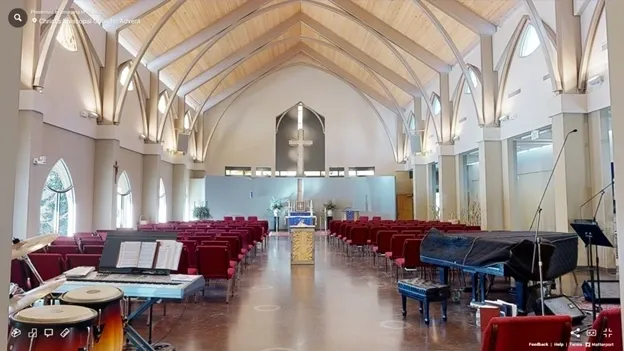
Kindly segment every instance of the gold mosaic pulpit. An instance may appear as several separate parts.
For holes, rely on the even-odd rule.
[[[315,226],[304,225],[302,222],[295,226],[292,226],[290,231],[291,241],[291,264],[296,265],[305,264],[309,265],[314,264],[315,238]]]

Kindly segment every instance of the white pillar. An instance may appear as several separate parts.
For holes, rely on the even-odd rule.
[[[624,61],[624,41],[621,40],[621,34],[624,30],[624,22],[621,18],[621,14],[624,13],[624,1],[606,1],[607,32],[609,47],[608,53],[609,57],[609,65],[612,117],[613,152],[615,172],[616,176],[624,174],[624,99],[622,99],[622,93],[624,90],[624,65],[620,64]],[[619,263],[619,267],[624,266],[624,235],[620,235],[617,240]],[[622,207],[624,203],[624,186],[615,185],[615,199],[617,204]],[[621,208],[617,215],[617,224],[619,228],[624,228],[624,212]],[[624,279],[620,279],[620,296],[624,301]],[[622,323],[624,326],[624,315],[622,315]]]
[[[501,230],[504,228],[503,219],[503,177],[502,146],[500,140],[500,128],[482,128],[482,139],[479,143],[479,197],[481,212],[481,226],[483,230]]]
[[[172,204],[172,216],[171,220],[183,222],[186,208],[187,192],[189,185],[189,170],[185,164],[174,164],[173,167]]]
[[[428,220],[429,204],[429,186],[427,174],[427,169],[431,166],[426,164],[424,165],[414,165],[413,168],[412,184],[413,190],[413,211],[414,219],[419,220]]]
[[[590,196],[590,189],[588,135],[587,116],[583,114],[566,114],[552,116],[553,156],[555,160],[563,145],[566,134],[575,129],[578,132],[570,134],[558,164],[555,169],[551,185],[554,189],[555,201],[555,229],[559,232],[573,232],[569,225],[572,220],[579,218],[579,208]],[[579,246],[578,265],[587,265],[587,257],[583,243],[579,239]]]
[[[518,215],[517,189],[517,157],[515,141],[511,138],[501,141],[502,173],[503,209],[504,230],[522,230],[518,220],[519,216]]]
[[[5,237],[4,242],[8,244],[12,237],[13,229],[13,222],[15,183],[17,168],[16,146],[19,145],[19,114],[20,68],[22,30],[11,27],[5,16],[5,18],[0,25],[0,44],[4,52],[0,69],[0,75],[2,79],[3,92],[0,96],[0,106],[2,106],[2,126],[0,130],[0,139],[4,147],[0,148],[0,180],[0,195],[0,233],[4,233]],[[1,270],[0,281],[0,291],[8,291],[10,275],[10,268],[11,245],[3,245],[4,249],[0,253],[0,257],[5,257],[5,269]],[[13,9],[23,6],[23,1],[17,0],[5,0],[0,2],[0,13],[7,14]],[[1,299],[0,310],[7,311],[9,303],[8,294]],[[8,330],[8,319],[0,319],[0,330]],[[0,333],[0,345],[7,345],[7,333]]]
[[[435,192],[436,184],[436,174],[433,162],[426,165],[427,187],[427,220],[433,220],[433,210],[436,205],[436,190]]]
[[[439,158],[438,164],[439,168],[439,177],[440,209],[440,220],[449,220],[458,218],[457,209],[457,182],[456,157],[453,153],[453,149],[452,145],[441,145],[438,152]]]
[[[205,172],[199,171],[191,171],[189,183],[189,207],[191,212],[193,211],[194,207],[206,204],[205,177]],[[195,219],[191,215],[191,220]],[[206,205],[210,208],[211,204]]]
[[[154,223],[158,222],[159,204],[160,169],[161,157],[160,155],[143,155],[143,185],[142,189],[143,201],[143,211],[142,215],[146,217],[149,222]]]
[[[112,229],[116,229],[116,217],[117,207],[116,203],[117,197],[117,183],[119,174],[116,174],[114,166],[119,154],[119,140],[106,139],[108,140],[95,140],[94,185],[93,222],[93,230]]]

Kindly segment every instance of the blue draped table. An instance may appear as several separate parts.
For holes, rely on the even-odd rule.
[[[316,224],[316,217],[311,215],[310,216],[310,212],[305,212],[299,211],[301,212],[291,212],[287,217],[286,215],[288,228],[297,225],[302,222],[306,225],[315,226]]]

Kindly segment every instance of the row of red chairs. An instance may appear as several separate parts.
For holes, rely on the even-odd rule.
[[[147,231],[154,230],[158,231],[175,230],[180,230],[197,229],[214,227],[235,226],[258,225],[262,227],[264,232],[268,232],[268,221],[264,220],[258,220],[257,217],[250,216],[246,221],[243,217],[239,217],[238,220],[225,220],[217,221],[207,220],[188,222],[174,222],[154,224],[147,224],[139,225],[138,229],[142,231]]]

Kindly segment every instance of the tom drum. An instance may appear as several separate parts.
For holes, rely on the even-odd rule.
[[[9,317],[10,330],[7,351],[47,351],[51,350],[58,351],[91,351],[93,343],[93,328],[97,319],[97,312],[86,307],[74,306],[52,305],[24,309]]]
[[[94,351],[122,351],[124,343],[123,332],[122,300],[123,296],[123,292],[113,286],[92,286],[75,289],[65,293],[60,298],[61,304],[83,306],[97,311],[99,315],[95,337]]]

